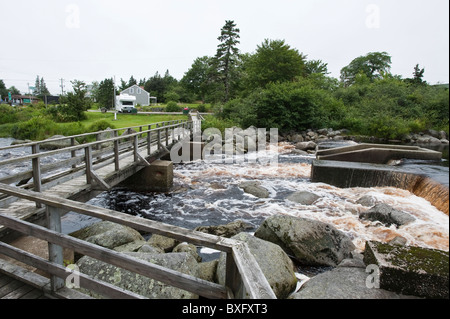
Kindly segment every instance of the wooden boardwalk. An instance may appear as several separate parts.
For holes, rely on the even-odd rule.
[[[0,299],[49,299],[45,295],[43,291],[32,286],[24,283],[20,281],[6,275],[0,273]]]
[[[24,297],[45,298],[86,299],[91,297],[65,286],[69,274],[63,263],[63,248],[68,249],[163,283],[170,286],[191,292],[201,297],[219,299],[235,298],[272,299],[277,298],[246,243],[234,240],[197,232],[86,204],[80,198],[88,194],[107,190],[135,174],[169,152],[170,147],[185,136],[201,131],[197,122],[165,123],[152,128],[150,124],[147,130],[142,127],[136,132],[123,136],[118,136],[119,131],[113,131],[115,137],[102,139],[101,132],[96,133],[96,142],[79,145],[74,144],[76,137],[66,137],[72,141],[72,146],[57,151],[40,152],[40,142],[26,144],[32,148],[32,154],[15,159],[0,160],[0,170],[15,162],[31,162],[31,170],[0,178],[0,229],[12,231],[41,240],[48,243],[48,258],[41,257],[0,240],[0,254],[47,273],[50,278],[43,277],[0,258],[1,298],[19,298]],[[68,211],[127,226],[145,233],[162,235],[179,241],[217,250],[226,254],[226,283],[222,285],[195,277],[117,252],[61,233],[61,217]],[[141,299],[146,297],[81,273],[76,273],[82,288],[99,293],[108,298],[126,298]],[[41,159],[68,151],[70,158],[44,165]],[[35,222],[37,214],[42,216],[45,227]],[[40,296],[36,289],[42,292]]]

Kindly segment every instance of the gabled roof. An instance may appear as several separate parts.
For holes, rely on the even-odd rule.
[[[138,88],[147,93],[150,94],[150,93],[145,90],[144,87],[140,86],[139,87],[136,83],[135,85],[133,85],[129,87],[122,91],[122,92],[128,90],[132,88]]]

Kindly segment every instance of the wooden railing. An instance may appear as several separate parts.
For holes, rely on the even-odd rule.
[[[1,242],[0,243],[0,253],[45,271],[51,275],[51,282],[52,290],[55,294],[65,286],[65,280],[69,274],[63,264],[63,248],[67,248],[77,252],[135,273],[193,293],[208,298],[225,298],[276,299],[275,295],[256,261],[245,243],[164,224],[141,218],[53,196],[42,194],[12,186],[0,184],[0,193],[35,202],[40,205],[45,205],[47,212],[47,228],[11,217],[0,214],[0,224],[26,235],[38,238],[49,242],[49,261]],[[210,248],[226,253],[226,282],[225,286],[210,282],[169,269],[108,249],[83,241],[61,233],[61,215],[70,211],[128,226],[138,231],[170,237],[182,242],[187,242],[198,246]],[[88,276],[84,274],[79,274],[80,286],[104,295],[108,298],[143,298],[141,296]]]
[[[0,183],[16,185],[23,189],[31,189],[37,192],[41,192],[74,178],[85,175],[87,184],[93,184],[102,191],[111,187],[96,174],[95,170],[114,163],[116,173],[120,170],[120,160],[130,155],[134,157],[135,164],[145,166],[150,165],[139,151],[146,148],[146,152],[149,157],[159,152],[167,152],[168,145],[183,138],[193,130],[193,121],[173,121],[152,124],[144,126],[139,126],[84,134],[0,148],[0,151],[10,150],[20,148],[31,148],[31,154],[24,156],[0,161],[0,171],[6,170],[7,165],[21,163],[26,167],[22,172],[0,178]],[[70,140],[70,146],[55,150],[41,152],[41,144],[51,142],[59,142],[64,140]],[[42,164],[44,158],[65,154],[67,158],[47,165]],[[95,137],[96,141],[75,146],[77,139],[83,139]],[[11,199],[0,195],[0,207],[4,207],[11,203]],[[124,131],[129,134],[119,136],[119,133]],[[139,130],[135,133],[131,133],[133,129]]]

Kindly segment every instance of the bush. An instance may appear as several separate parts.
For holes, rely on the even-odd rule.
[[[0,107],[0,124],[13,123],[17,122],[18,120],[17,113],[13,107],[9,105],[3,104],[1,104]]]
[[[178,106],[176,102],[170,101],[167,105],[165,109],[166,112],[181,112],[181,107]]]
[[[12,137],[19,139],[42,140],[57,134],[57,124],[51,120],[44,117],[40,116],[32,119],[31,120],[14,125],[11,131]]]
[[[87,130],[89,131],[87,132],[94,132],[103,131],[109,128],[111,129],[115,129],[115,126],[109,123],[108,121],[104,120],[99,120],[90,125]]]

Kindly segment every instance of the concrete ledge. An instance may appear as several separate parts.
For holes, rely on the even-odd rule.
[[[393,160],[398,160],[406,158],[408,159],[429,160],[442,160],[442,153],[440,152],[424,149],[417,146],[390,145],[376,144],[359,144],[356,145],[317,151],[317,159],[322,160],[328,160],[354,162],[382,164],[386,164]]]
[[[124,186],[133,191],[142,192],[168,192],[173,186],[173,163],[170,161],[156,160],[149,166],[144,168],[139,172],[126,180],[120,185]]]
[[[377,265],[379,268],[379,274],[380,288],[406,295],[412,295],[420,297],[436,299],[449,299],[449,252],[418,247],[391,245],[378,242],[367,242],[364,257],[364,262],[368,265]]]

